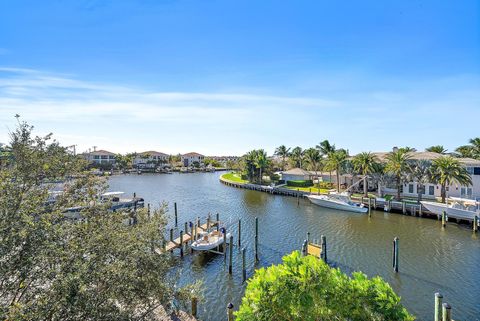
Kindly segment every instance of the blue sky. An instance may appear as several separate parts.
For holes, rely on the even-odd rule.
[[[442,144],[450,150],[479,135],[480,103],[480,1],[211,1],[138,0],[14,1],[0,0],[0,142],[8,141],[8,131],[15,126],[15,113],[36,126],[39,133],[53,132],[64,144],[77,144],[80,151],[95,146],[117,152],[157,150],[169,153],[196,151],[209,155],[232,154],[240,155],[253,148],[264,148],[271,153],[279,145],[310,147],[325,139],[353,152],[390,150],[392,146],[410,146],[421,149],[434,144]]]

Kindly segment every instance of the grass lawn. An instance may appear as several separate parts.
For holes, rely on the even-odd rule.
[[[242,179],[240,174],[232,173],[226,173],[228,174],[223,174],[221,177],[224,179],[238,183],[250,183],[246,180],[244,180]]]
[[[297,190],[306,192],[310,192],[310,191],[315,194],[317,194],[319,191],[320,193],[321,194],[328,194],[329,189],[321,189],[323,188],[318,189],[318,188],[314,186],[310,187],[300,187],[286,186],[282,186],[282,188],[285,188],[293,190]]]

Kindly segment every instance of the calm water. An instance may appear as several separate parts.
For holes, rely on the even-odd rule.
[[[192,174],[114,176],[110,178],[110,189],[131,193],[135,192],[153,206],[166,200],[170,205],[170,226],[173,226],[173,201],[178,203],[180,229],[186,221],[193,221],[197,216],[206,217],[207,213],[220,213],[220,220],[234,227],[233,234],[236,240],[236,222],[240,217],[242,221],[242,244],[247,250],[248,277],[254,273],[253,254],[254,219],[259,217],[259,237],[260,267],[279,263],[282,256],[300,248],[308,230],[312,238],[319,239],[321,234],[326,234],[329,264],[342,268],[343,272],[362,271],[369,276],[381,275],[402,298],[403,304],[420,320],[433,320],[433,294],[438,291],[444,295],[444,301],[452,304],[452,315],[455,320],[480,320],[480,239],[468,227],[451,224],[443,231],[439,221],[373,211],[372,217],[322,208],[310,204],[308,200],[301,200],[298,207],[296,198],[279,196],[225,186],[218,181],[220,173],[197,173]],[[241,255],[235,249],[233,276],[229,276],[222,256],[200,254],[188,255],[181,261],[182,271],[180,283],[190,282],[199,279],[204,281],[204,300],[199,303],[199,317],[203,320],[224,320],[226,303],[232,302],[237,309],[245,288],[241,276]],[[400,237],[400,273],[392,273],[391,260],[392,240],[396,236]]]

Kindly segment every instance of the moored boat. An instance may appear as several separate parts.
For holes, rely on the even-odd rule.
[[[368,213],[368,208],[363,205],[359,203],[353,202],[347,194],[330,194],[328,195],[308,195],[307,197],[313,204],[324,207],[333,209],[353,212],[360,213]]]
[[[480,216],[479,207],[479,202],[474,200],[452,197],[447,199],[447,203],[442,203],[426,201],[421,201],[421,204],[431,212],[438,215],[442,215],[443,212],[446,212],[447,216],[457,219],[468,220],[473,220],[475,216]]]
[[[213,231],[209,233],[205,233],[198,236],[200,237],[192,243],[191,246],[192,249],[198,251],[207,251],[212,250],[223,244],[225,241],[225,236],[223,228],[222,231]],[[226,237],[228,238],[230,237],[230,233],[227,233]]]

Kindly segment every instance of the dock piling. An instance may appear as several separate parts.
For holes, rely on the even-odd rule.
[[[478,225],[479,217],[476,215],[475,214],[473,221],[473,232],[475,232],[476,233],[478,229]]]
[[[171,227],[170,232],[170,241],[173,242],[173,230]]]
[[[193,317],[196,317],[197,315],[197,307],[198,299],[195,297],[194,296],[191,300],[191,313]]]
[[[310,243],[310,232],[307,232],[307,243]]]
[[[207,230],[209,230],[210,226],[211,218],[210,213],[208,213],[207,220]]]
[[[234,320],[233,317],[233,309],[234,307],[232,303],[229,303],[227,306],[227,319],[228,321],[232,321]]]
[[[327,247],[326,236],[322,235],[321,236],[321,242],[322,256],[325,263],[327,263]]]
[[[226,263],[227,251],[227,244],[226,237],[227,233],[225,228],[224,236],[223,251],[224,259],[224,263]]]
[[[177,204],[178,203],[174,202],[174,207],[175,223],[175,227],[178,227],[178,217],[177,208]]]
[[[229,272],[230,276],[232,274],[232,270],[233,254],[233,237],[234,236],[230,235],[229,244]]]
[[[443,295],[437,292],[436,294],[435,292],[435,298],[434,321],[442,321],[442,305]]]
[[[443,303],[442,306],[442,321],[451,321],[451,306],[447,303]]]
[[[241,245],[241,219],[239,219],[238,222],[238,247],[242,246]]]
[[[377,206],[377,201],[375,196],[373,199],[373,209],[376,210]]]
[[[255,262],[257,262],[259,261],[258,250],[258,217],[256,217],[255,220]]]
[[[219,231],[220,227],[219,218],[219,214],[217,211],[216,216],[216,230]]]
[[[402,214],[404,214],[405,216],[406,212],[406,201],[402,201]]]
[[[393,264],[394,272],[398,272],[399,268],[399,238],[397,237],[395,237],[393,243]]]
[[[443,211],[442,214],[441,218],[442,220],[442,227],[445,228],[446,226],[446,211]]]
[[[182,258],[184,253],[183,244],[183,233],[184,233],[181,229],[180,234],[180,255]]]
[[[370,218],[371,216],[371,210],[372,208],[371,203],[371,199],[369,196],[368,201],[368,214]]]
[[[241,251],[242,253],[242,277],[244,283],[246,280],[246,249],[244,248],[243,247]]]

